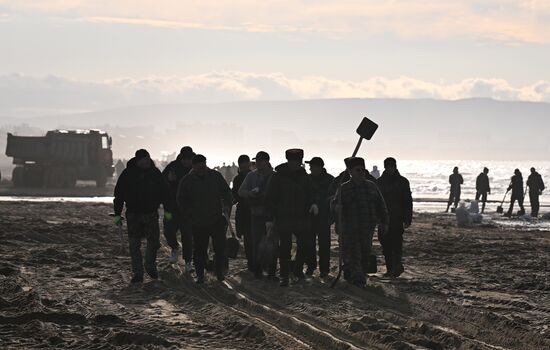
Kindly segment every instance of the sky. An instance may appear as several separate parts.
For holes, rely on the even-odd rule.
[[[316,0],[154,1],[0,0],[0,116],[23,116],[53,113],[97,110],[139,104],[338,98],[369,98],[374,97],[456,99],[482,97],[509,100],[550,102],[550,0],[450,0],[334,1]]]

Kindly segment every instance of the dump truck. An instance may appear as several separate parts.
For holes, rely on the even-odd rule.
[[[6,155],[13,158],[13,163],[17,166],[13,169],[12,182],[15,187],[71,188],[76,185],[77,180],[91,180],[96,182],[97,187],[105,187],[107,180],[113,176],[114,168],[111,148],[113,139],[105,132],[98,130],[56,130],[47,132],[45,136],[18,136],[8,133],[7,138]]]

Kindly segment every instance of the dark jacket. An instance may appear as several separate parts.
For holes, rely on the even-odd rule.
[[[384,198],[390,217],[390,223],[399,225],[406,224],[411,224],[413,211],[413,203],[409,181],[398,173],[390,175],[386,172],[384,172],[377,182],[379,188]]]
[[[177,193],[177,203],[184,219],[184,224],[202,227],[208,226],[217,223],[222,217],[223,213],[222,200],[224,206],[232,206],[232,198],[231,191],[226,181],[220,173],[209,168],[204,176],[198,176],[193,170],[180,181]]]
[[[307,218],[309,209],[313,203],[312,185],[309,177],[304,168],[300,168],[294,171],[290,170],[287,163],[283,163],[275,168],[276,171],[268,184],[266,196],[266,203],[269,221],[274,219],[279,230],[305,230],[307,226]]]
[[[463,183],[463,178],[461,174],[454,174],[454,173],[449,176],[449,182],[451,186],[451,192],[454,193],[459,193],[461,190],[461,186]]]
[[[476,191],[479,193],[488,193],[491,191],[490,186],[489,179],[488,175],[484,173],[480,173],[477,178],[476,181]]]
[[[521,174],[516,175],[512,176],[510,186],[509,184],[508,190],[512,190],[512,197],[515,198],[522,198],[524,197],[523,178]]]
[[[178,187],[181,180],[186,175],[191,171],[192,167],[186,167],[182,164],[180,160],[180,156],[178,156],[177,159],[171,162],[166,166],[162,172],[163,176],[165,180],[168,184],[170,189],[170,196],[173,203],[173,207],[177,207],[176,198]],[[170,181],[168,176],[171,171],[175,174],[175,181]]]
[[[348,181],[352,178],[351,177],[347,169],[346,171],[341,172],[333,181],[329,188],[329,195],[333,198],[335,195],[337,191],[339,186]],[[376,178],[374,177],[367,171],[365,175],[367,180],[368,180],[376,184]]]
[[[319,208],[319,218],[328,218],[330,213],[330,204],[331,196],[329,191],[332,184],[334,180],[333,176],[327,173],[327,172],[324,168],[322,172],[319,176],[309,175],[312,185],[312,191],[313,201]]]
[[[258,169],[248,173],[238,191],[239,196],[246,199],[250,206],[252,216],[258,216],[262,217],[267,214],[266,203],[265,203],[267,188],[269,182],[274,173],[274,172],[271,166],[263,171],[259,171]],[[256,193],[251,190],[257,188],[258,192]]]
[[[127,166],[120,175],[117,181],[114,192],[114,209],[115,215],[121,215],[125,203],[126,205],[126,211],[134,213],[149,213],[157,211],[161,203],[167,212],[172,212],[172,203],[170,199],[168,186],[159,170],[152,161],[150,169],[142,169],[137,166],[135,158],[132,158],[127,164]]]
[[[541,175],[537,172],[531,174],[528,178],[527,182],[527,186],[529,186],[529,192],[533,194],[538,194],[545,189],[545,186]]]

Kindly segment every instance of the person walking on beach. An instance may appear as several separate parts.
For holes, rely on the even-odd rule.
[[[329,188],[334,180],[333,176],[329,174],[325,168],[323,159],[319,157],[313,157],[308,163],[310,167],[310,176],[313,192],[313,200],[317,205],[319,209],[318,215],[310,215],[310,227],[308,241],[307,267],[306,274],[311,276],[317,267],[317,240],[319,247],[318,251],[319,259],[320,278],[327,277],[330,269],[330,243],[331,237],[330,224],[330,201]]]
[[[290,149],[285,152],[287,162],[276,167],[276,171],[268,185],[266,197],[266,202],[269,209],[269,218],[266,224],[267,230],[272,231],[274,222],[279,236],[279,243],[280,285],[284,287],[289,286],[289,276],[291,263],[292,235],[296,236],[297,248],[296,259],[293,274],[299,279],[306,278],[303,271],[305,256],[307,252],[306,248],[307,222],[309,214],[318,215],[320,209],[313,202],[311,181],[302,165],[304,154],[302,149]]]
[[[268,184],[274,173],[273,169],[270,163],[270,157],[267,152],[259,151],[254,159],[256,162],[256,169],[247,174],[238,191],[239,197],[244,199],[249,203],[251,214],[251,232],[250,247],[249,270],[253,272],[255,277],[259,279],[263,277],[263,267],[260,263],[262,257],[259,256],[259,249],[261,241],[267,235],[266,226],[268,219],[268,215],[265,201]],[[276,255],[273,260],[267,264],[268,275],[268,279],[272,280],[276,280]]]
[[[244,239],[244,248],[249,271],[252,271],[253,261],[253,244],[251,236],[251,211],[248,200],[239,195],[239,190],[246,177],[250,172],[250,159],[248,155],[241,155],[238,159],[238,166],[239,168],[237,176],[233,179],[232,186],[232,192],[234,203],[236,206],[235,220],[237,237]]]
[[[455,203],[453,208],[455,211],[457,207],[460,200],[461,192],[461,186],[463,183],[463,178],[459,171],[458,167],[453,168],[453,174],[449,175],[450,194],[447,207],[446,212],[448,212],[451,204]]]
[[[204,283],[204,271],[206,264],[208,246],[211,237],[215,255],[214,259],[216,276],[219,281],[224,281],[223,269],[225,258],[225,234],[232,203],[231,191],[226,181],[220,173],[207,167],[207,161],[205,156],[198,154],[192,158],[192,170],[180,182],[177,194],[177,203],[182,213],[186,229],[190,229],[193,235],[193,255],[198,284]]]
[[[489,177],[488,178],[489,169],[485,167],[482,173],[479,174],[476,180],[476,196],[474,200],[479,201],[481,197],[482,206],[481,213],[483,214],[485,209],[488,195],[491,193]]]
[[[172,218],[172,201],[170,197],[168,186],[159,170],[151,159],[149,154],[144,148],[135,152],[135,157],[130,160],[118,179],[114,191],[114,221],[116,225],[122,225],[122,211],[125,204],[128,232],[129,246],[133,276],[131,280],[132,283],[143,283],[143,265],[141,249],[141,242],[144,237],[147,241],[145,260],[145,271],[153,279],[158,279],[158,273],[156,265],[157,252],[160,247],[160,235],[158,210],[161,203],[164,209],[164,219],[169,222]]]
[[[348,282],[360,287],[366,284],[366,271],[372,248],[372,239],[377,224],[380,232],[385,235],[389,221],[388,213],[384,199],[376,184],[366,178],[367,172],[363,158],[353,157],[344,161],[352,179],[342,184],[332,201],[332,206],[337,215],[341,216],[340,237],[340,247],[343,260],[344,277]]]
[[[177,234],[180,231],[182,246],[182,254],[185,264],[185,272],[188,273],[192,272],[192,264],[193,242],[192,233],[183,226],[183,219],[179,210],[175,210],[173,214],[173,219],[169,221],[164,220],[164,234],[167,243],[171,250],[170,262],[177,263],[179,255],[179,246]],[[186,146],[181,148],[180,152],[176,159],[168,164],[165,168],[162,173],[169,186],[171,199],[175,208],[177,207],[176,198],[178,186],[182,178],[188,174],[192,168],[192,159],[195,154],[190,146]]]
[[[524,204],[524,194],[523,179],[522,174],[519,169],[515,169],[514,174],[511,179],[511,182],[508,188],[508,191],[512,191],[511,201],[510,206],[508,212],[504,214],[504,216],[511,217],[513,214],[513,208],[516,201],[520,207],[518,214],[520,216],[525,214]]]
[[[378,180],[378,186],[384,198],[389,214],[389,226],[387,231],[379,230],[378,237],[382,247],[385,259],[386,267],[386,277],[399,277],[404,271],[404,267],[402,263],[403,245],[403,238],[404,230],[412,224],[413,203],[409,181],[399,173],[395,159],[390,157],[384,161],[384,171],[382,175]]]
[[[379,171],[377,166],[375,165],[374,164],[373,169],[370,173],[370,175],[376,179],[379,179],[380,177],[380,171]]]
[[[542,193],[544,191],[545,187],[543,180],[541,176],[533,166],[531,169],[531,173],[528,178],[526,185],[529,186],[529,194],[531,206],[531,217],[538,217],[539,213],[540,206],[539,197]]]

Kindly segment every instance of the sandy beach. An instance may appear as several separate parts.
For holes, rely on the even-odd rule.
[[[457,228],[452,215],[425,213],[415,214],[415,222],[406,234],[405,247],[406,274],[397,280],[382,278],[383,268],[371,277],[365,290],[340,282],[335,289],[328,288],[337,271],[337,244],[333,235],[333,259],[331,277],[324,281],[316,277],[281,290],[277,283],[253,280],[246,271],[243,254],[231,262],[227,282],[219,283],[210,275],[204,287],[195,285],[191,277],[166,261],[169,251],[164,242],[159,254],[160,281],[146,280],[143,285],[130,285],[129,258],[121,249],[118,233],[108,216],[112,206],[102,203],[81,203],[1,202],[0,208],[0,341],[3,349],[68,348],[116,349],[136,348],[159,349],[439,349],[544,349],[550,347],[550,283],[548,273],[550,262],[550,236],[544,231],[507,226],[491,222],[471,228]],[[379,264],[383,264],[380,248],[376,242]]]

